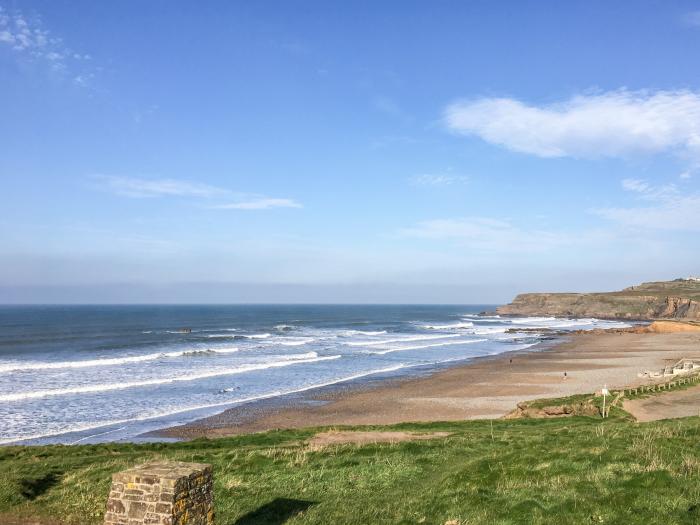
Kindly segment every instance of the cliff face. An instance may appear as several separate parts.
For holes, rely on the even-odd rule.
[[[657,319],[673,319],[700,320],[700,282],[686,281],[670,281],[644,284],[617,292],[601,293],[530,293],[518,295],[510,304],[497,308],[498,313],[504,315],[591,317],[652,320]]]

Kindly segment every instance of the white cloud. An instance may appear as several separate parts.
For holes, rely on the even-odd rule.
[[[47,43],[47,33],[39,28],[31,28],[27,22],[21,14],[17,14],[10,16],[4,9],[0,7],[0,37],[0,41],[5,43],[11,45],[13,49],[20,51],[28,49],[37,49],[45,47]]]
[[[147,198],[167,196],[192,197],[207,198],[229,194],[227,190],[208,185],[173,179],[149,179],[119,176],[95,175],[95,179],[101,182],[104,188],[118,195],[135,198]]]
[[[446,125],[455,132],[467,135],[475,135],[488,142],[499,145],[511,150],[543,157],[573,157],[578,158],[625,157],[638,153],[655,154],[672,152],[688,156],[693,163],[700,163],[700,93],[687,90],[667,91],[635,91],[619,90],[599,94],[575,96],[563,102],[540,106],[530,105],[511,98],[483,98],[471,101],[461,101],[448,106],[444,114]]]
[[[21,12],[16,12],[11,15],[0,6],[0,41],[10,45],[15,51],[26,51],[31,53],[35,56],[42,56],[47,57],[51,55],[50,59],[56,59],[58,55],[62,55],[57,50],[60,46],[62,40],[51,37],[48,31],[43,29],[41,21],[37,19],[30,21]]]
[[[79,61],[90,60],[90,55],[76,52],[70,49],[61,38],[55,36],[48,30],[44,28],[41,19],[37,16],[28,17],[18,10],[9,11],[0,7],[0,45],[6,45],[20,56],[32,59],[45,61],[51,70],[58,72],[66,72]],[[81,78],[86,79],[93,74],[84,72]]]
[[[648,182],[638,179],[628,179],[623,179],[622,184],[623,188],[628,191],[643,193],[649,190],[650,186]]]
[[[302,208],[303,206],[295,200],[286,198],[273,198],[262,195],[236,192],[210,185],[183,180],[163,178],[153,179],[120,176],[100,175],[95,175],[91,177],[98,182],[100,188],[120,196],[134,198],[178,197],[197,199],[216,199],[220,200],[236,198],[236,202],[232,202],[207,206],[211,209],[266,210],[276,208]]]
[[[683,193],[674,185],[654,186],[643,180],[625,179],[622,183],[624,189],[635,193],[642,204],[638,206],[602,208],[591,210],[596,214],[629,229],[677,231],[684,232],[700,232],[700,193]]]
[[[410,180],[411,184],[418,186],[448,186],[467,182],[468,177],[460,175],[456,175],[448,173],[443,174],[422,174],[411,177]]]
[[[95,75],[91,73],[85,73],[87,74],[82,74],[78,75],[73,78],[73,82],[77,85],[82,86],[86,86],[94,79]]]
[[[251,200],[214,206],[217,209],[228,209],[251,210],[263,210],[275,208],[302,208],[301,204],[291,199],[283,198],[270,198],[262,197]]]

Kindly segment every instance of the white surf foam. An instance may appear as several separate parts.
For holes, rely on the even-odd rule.
[[[220,347],[216,348],[197,348],[179,351],[165,352],[159,352],[135,356],[130,356],[73,361],[53,362],[19,362],[0,364],[0,373],[5,373],[23,370],[43,370],[64,369],[93,367],[104,366],[116,366],[126,364],[144,362],[161,359],[202,354],[231,353],[239,351],[237,347]]]
[[[176,382],[191,381],[213,377],[237,374],[253,371],[286,366],[294,364],[317,362],[340,358],[340,355],[320,357],[314,352],[303,354],[284,356],[282,360],[258,364],[245,365],[233,368],[214,370],[210,371],[167,378],[163,378],[121,383],[91,385],[49,390],[39,390],[35,391],[0,395],[0,402],[9,402],[63,395],[87,393],[93,393],[156,385],[167,384]]]
[[[189,350],[181,352],[173,352],[171,357],[178,357],[179,355],[186,356],[208,355],[211,354],[223,354],[234,353],[239,351],[239,347],[217,347],[215,348],[197,349]]]
[[[555,321],[555,317],[529,317],[525,318],[518,318],[510,319],[511,324],[529,324],[547,322],[551,321]]]
[[[47,433],[13,437],[6,439],[0,439],[0,444],[7,444],[22,441],[38,439],[90,430],[128,423],[162,418],[177,414],[220,407],[236,405],[287,395],[303,392],[369,376],[417,366],[424,366],[431,363],[402,364],[352,375],[317,384],[309,385],[300,388],[283,391],[276,391],[246,398],[229,400],[222,402],[180,408],[155,414],[151,414],[133,418],[114,420],[92,424],[77,425],[63,430]],[[76,443],[101,435],[118,431],[123,429],[117,429],[81,438]],[[341,356],[332,356],[336,358]]]
[[[422,335],[405,337],[401,338],[380,340],[364,341],[356,341],[345,343],[349,346],[373,346],[391,343],[410,342],[416,341],[440,339],[456,337],[460,337],[462,334],[442,334],[440,335]]]
[[[461,322],[443,325],[425,325],[422,327],[426,329],[443,330],[462,329],[466,328],[470,328],[474,326],[472,321],[468,321],[464,322]]]
[[[350,330],[343,331],[343,335],[348,336],[359,335],[372,336],[376,336],[386,334],[387,332],[386,330],[374,331],[351,330]]]
[[[415,350],[428,348],[462,344],[469,344],[483,342],[488,341],[488,339],[474,339],[470,340],[451,341],[440,343],[435,343],[424,345],[420,345],[401,347],[392,348],[384,350],[370,351],[365,352],[369,354],[380,355],[401,351]]]
[[[476,327],[469,332],[477,335],[483,335],[494,334],[505,333],[508,328],[506,327]]]
[[[210,334],[206,336],[209,338],[237,338],[258,339],[266,339],[272,336],[268,333],[256,334],[235,334],[217,333],[215,334]]]
[[[272,344],[277,344],[285,346],[302,346],[312,342],[316,340],[315,338],[304,338],[306,339],[292,340],[285,340],[273,341]]]

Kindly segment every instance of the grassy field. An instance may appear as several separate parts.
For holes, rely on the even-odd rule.
[[[447,431],[451,436],[431,440],[358,446],[352,444],[315,448],[304,443],[319,429],[274,432],[216,440],[202,440],[176,444],[20,447],[0,448],[0,523],[32,523],[29,518],[46,520],[40,523],[100,524],[112,473],[148,460],[165,458],[210,463],[214,466],[217,525],[274,524],[375,524],[388,523],[475,524],[545,523],[558,524],[607,523],[700,523],[700,417],[638,425],[617,408],[606,421],[591,417],[504,420],[401,425],[381,428],[422,432]]]

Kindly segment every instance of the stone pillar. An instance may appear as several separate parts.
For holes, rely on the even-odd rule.
[[[162,461],[148,463],[113,475],[112,484],[107,503],[104,525],[212,525],[214,521],[213,500],[212,467],[206,464]]]

